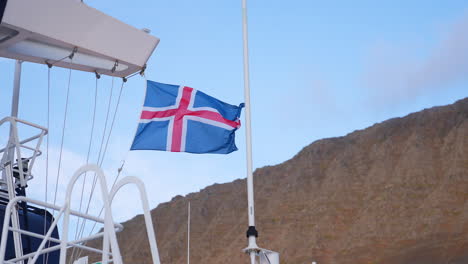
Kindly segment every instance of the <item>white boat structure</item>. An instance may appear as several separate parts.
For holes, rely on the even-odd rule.
[[[0,120],[0,127],[9,127],[9,138],[5,147],[0,146],[0,218],[1,220],[0,263],[11,264],[32,264],[36,263],[59,264],[71,263],[82,264],[88,263],[86,257],[78,259],[75,250],[101,254],[102,263],[123,263],[116,234],[123,229],[122,225],[114,221],[111,206],[114,198],[122,187],[128,185],[136,185],[143,209],[147,233],[150,244],[153,263],[160,264],[156,239],[144,184],[137,177],[126,177],[114,183],[113,187],[109,190],[103,170],[97,165],[86,164],[75,172],[64,193],[66,198],[64,204],[57,204],[26,197],[26,190],[29,181],[33,180],[32,171],[37,158],[42,154],[41,148],[48,133],[48,128],[18,118],[18,112],[22,63],[27,62],[43,64],[48,68],[57,67],[93,73],[98,80],[103,75],[122,78],[122,86],[129,77],[144,73],[147,62],[159,43],[159,39],[149,34],[148,30],[137,29],[103,13],[81,2],[73,0],[0,0],[0,57],[16,60],[11,115]],[[250,111],[246,0],[243,0],[244,24],[244,50],[247,150],[247,161],[249,228],[247,234],[249,245],[244,251],[250,255],[251,263],[272,264],[279,264],[279,255],[275,252],[259,248],[256,243],[257,232],[255,228],[250,120]],[[103,214],[95,215],[71,209],[71,195],[81,177],[85,177],[86,172],[96,175],[93,187],[99,185],[103,206]],[[79,229],[70,223],[70,216],[102,224],[104,228],[100,232],[70,240],[70,229]],[[94,248],[87,246],[85,242],[102,237],[103,243],[102,248]],[[31,135],[21,139],[21,130],[25,127]]]

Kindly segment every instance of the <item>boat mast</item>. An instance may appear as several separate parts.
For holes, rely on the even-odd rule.
[[[255,227],[254,193],[253,178],[252,145],[251,120],[250,88],[249,61],[248,40],[247,5],[247,0],[242,0],[243,24],[243,55],[244,77],[244,90],[246,119],[245,123],[246,131],[246,145],[247,179],[248,209],[248,219],[249,227],[247,231],[248,243],[247,251],[250,256],[252,264],[255,263],[256,252],[255,251],[258,247],[256,243],[256,238],[258,233]]]

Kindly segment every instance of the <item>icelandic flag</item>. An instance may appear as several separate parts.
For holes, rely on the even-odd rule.
[[[147,81],[147,90],[138,128],[130,150],[158,150],[176,152],[227,154],[237,150],[235,143],[235,132],[240,126],[239,116],[244,105],[235,106],[223,102],[195,89],[185,86],[172,85]]]

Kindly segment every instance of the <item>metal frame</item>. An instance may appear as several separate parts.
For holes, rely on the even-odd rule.
[[[3,173],[1,182],[5,183],[7,179],[5,173],[5,169],[4,167],[7,162],[10,162],[12,171],[19,173],[19,182],[14,183],[23,187],[27,185],[27,181],[31,180],[33,177],[31,173],[35,162],[36,158],[42,154],[40,147],[44,137],[48,132],[47,128],[13,117],[7,117],[0,120],[0,127],[6,123],[10,123],[10,137],[6,147],[1,149],[0,150],[0,154],[4,153],[0,164],[0,169]],[[19,139],[17,123],[26,125],[39,130],[39,132],[31,137],[21,140]],[[28,170],[25,174],[22,161],[23,157],[30,161]],[[27,150],[32,151],[32,155],[28,156],[22,156],[22,150]],[[25,144],[27,144],[32,142],[37,140],[34,148]],[[15,164],[19,169],[13,169]],[[15,154],[16,158],[17,162],[15,162]]]
[[[60,206],[21,196],[16,197],[15,189],[17,186],[26,187],[28,181],[34,178],[31,174],[36,158],[41,155],[40,147],[44,137],[48,132],[47,128],[19,119],[18,116],[22,61],[16,60],[11,113],[12,117],[7,117],[0,120],[0,126],[9,123],[10,134],[6,147],[0,150],[0,156],[3,152],[0,162],[0,170],[2,174],[0,181],[0,187],[7,191],[8,195],[3,195],[9,202],[6,208],[0,244],[0,263],[11,264],[23,264],[26,259],[29,264],[35,264],[39,256],[53,251],[60,250],[60,264],[66,264],[67,250],[70,246],[101,254],[103,263],[112,262],[118,264],[123,263],[117,240],[116,232],[123,230],[123,226],[113,221],[111,207],[112,201],[119,189],[126,185],[131,184],[137,186],[141,199],[147,227],[147,232],[154,264],[160,264],[159,255],[146,192],[144,185],[140,180],[134,177],[127,177],[117,183],[109,194],[104,173],[97,165],[86,165],[76,171],[67,187],[65,205]],[[104,205],[104,219],[72,210],[70,205],[72,192],[78,179],[86,172],[94,172],[100,182],[102,197]],[[18,216],[17,204],[26,202],[58,211],[58,215],[51,224],[45,235],[36,233],[21,229]],[[68,242],[68,234],[70,222],[70,215],[72,215],[104,224],[104,230],[94,235]],[[26,236],[42,239],[38,249],[35,252],[23,255],[21,239]],[[20,139],[18,133],[18,122],[39,130],[37,134],[25,139]],[[13,233],[15,252],[15,258],[5,261],[6,246],[9,231]],[[104,243],[103,250],[85,246],[84,243],[101,237]],[[63,223],[61,239],[52,238],[52,233],[63,216]],[[23,164],[23,156],[29,161],[29,165],[26,169]],[[60,243],[58,245],[46,248],[48,242]],[[31,156],[23,154],[25,150],[32,152]],[[35,147],[27,146],[37,140]],[[14,172],[18,173],[18,181],[13,176]]]
[[[113,221],[111,205],[114,198],[118,192],[123,186],[130,185],[135,185],[139,192],[142,205],[148,238],[152,255],[153,263],[160,264],[160,260],[157,245],[155,233],[149,207],[146,190],[142,181],[135,177],[126,177],[121,180],[108,192],[106,179],[102,170],[96,165],[85,165],[76,171],[73,176],[67,187],[66,196],[66,200],[62,206],[55,205],[29,198],[20,196],[13,198],[7,205],[2,231],[0,246],[0,263],[11,264],[16,264],[21,263],[25,260],[28,260],[28,264],[35,264],[39,256],[53,251],[60,250],[60,264],[65,264],[67,251],[71,247],[75,247],[97,253],[102,254],[102,263],[108,263],[112,262],[118,264],[123,263],[117,241],[116,232],[123,231],[123,226]],[[76,183],[81,176],[88,172],[95,173],[101,186],[101,190],[104,207],[104,219],[77,211],[71,210],[71,195]],[[45,235],[34,233],[20,228],[19,224],[10,227],[10,221],[15,222],[15,213],[18,202],[25,202],[58,211],[58,215],[51,224]],[[5,261],[6,244],[8,237],[8,232],[12,232],[20,244],[21,235],[43,239],[36,252],[24,255],[18,251],[16,258]],[[72,215],[104,224],[104,230],[94,235],[71,241],[68,241],[68,232],[70,224],[70,215]],[[84,245],[82,243],[103,237],[103,249],[101,250]],[[62,239],[56,239],[51,237],[53,231],[63,216]],[[61,244],[49,248],[45,248],[46,243],[50,241]]]
[[[116,232],[123,230],[123,225],[113,222],[106,180],[103,171],[96,165],[87,165],[80,168],[74,175],[67,188],[66,200],[63,206],[59,206],[25,197],[17,197],[11,200],[7,206],[2,232],[0,247],[0,263],[18,263],[27,259],[29,264],[35,264],[39,255],[60,249],[60,264],[66,264],[66,252],[68,247],[76,247],[90,251],[103,254],[103,263],[109,263],[109,256],[112,256],[114,263],[121,264],[122,260],[118,247],[116,237]],[[71,195],[76,182],[85,172],[95,172],[100,183],[105,210],[105,215],[104,219],[72,210],[70,206],[71,200]],[[26,202],[47,208],[59,211],[58,215],[51,224],[45,236],[41,234],[33,233],[18,227],[9,227],[10,218],[19,202]],[[43,239],[37,251],[23,256],[18,256],[14,259],[5,261],[5,256],[8,231],[34,237]],[[72,215],[104,224],[104,231],[87,237],[72,241],[68,241],[69,218]],[[110,237],[112,248],[112,254],[106,253],[102,250],[97,249],[82,245],[80,244],[101,237]],[[56,239],[51,237],[53,230],[63,215],[62,239]],[[44,248],[48,241],[60,243],[59,245],[48,248]]]
[[[51,225],[45,236],[41,234],[33,233],[25,230],[9,227],[10,214],[5,215],[0,246],[0,263],[16,263],[19,261],[29,259],[28,263],[33,263],[31,258],[37,255],[48,253],[56,250],[60,250],[62,245],[59,245],[45,249],[42,247],[49,241],[60,243],[63,241],[51,237],[53,230],[62,216],[66,213],[64,207],[62,207],[48,203],[43,202],[33,199],[21,196],[18,196],[9,202],[6,209],[6,212],[11,212],[19,202],[26,202],[47,208],[59,211],[59,214]],[[6,261],[4,259],[6,250],[6,246],[8,231],[11,231],[29,236],[43,239],[43,242],[41,243],[42,249],[32,253]],[[81,243],[103,237],[106,231],[104,231],[94,235],[76,240],[67,242],[67,246],[78,247],[90,251],[98,253],[103,253],[103,251],[101,250],[81,245]],[[76,216],[100,223],[105,223],[105,220],[91,215],[87,215],[70,209],[70,214]],[[120,223],[114,223],[113,228],[115,231],[119,232],[124,229]]]
[[[104,241],[110,241],[112,252],[113,262],[117,264],[122,264],[122,259],[118,245],[115,229],[113,228],[114,224],[112,215],[110,198],[104,173],[97,165],[92,164],[90,165],[85,165],[76,171],[67,187],[65,204],[62,208],[64,211],[64,217],[61,242],[60,247],[60,263],[62,264],[66,263],[66,256],[68,241],[68,235],[69,221],[71,210],[70,206],[73,189],[78,179],[86,172],[94,172],[100,184],[103,202],[104,204]],[[109,261],[109,254],[105,254],[110,251],[104,247],[102,262],[107,264]]]
[[[160,263],[155,234],[146,193],[143,183],[135,177],[127,177],[120,181],[109,193],[104,173],[97,165],[86,165],[77,170],[68,185],[64,205],[60,206],[21,196],[16,197],[15,186],[27,187],[27,181],[33,178],[31,174],[36,157],[41,155],[40,148],[43,138],[49,132],[46,128],[18,119],[19,101],[22,61],[46,64],[50,67],[56,66],[120,77],[125,77],[145,70],[147,61],[159,43],[159,39],[149,34],[149,30],[139,30],[100,12],[80,2],[56,0],[4,0],[0,16],[0,28],[12,31],[4,38],[0,39],[0,57],[16,59],[11,116],[0,120],[0,126],[6,123],[10,123],[10,136],[6,147],[0,150],[3,155],[0,161],[1,180],[0,187],[8,190],[8,203],[5,214],[0,244],[0,264],[23,263],[26,259],[29,264],[34,264],[40,255],[60,249],[60,264],[65,264],[68,247],[76,247],[102,254],[103,263],[113,262],[117,264],[122,264],[122,259],[117,241],[116,232],[121,231],[123,226],[113,222],[111,206],[113,198],[121,187],[130,184],[136,185],[140,193],[153,260],[156,264]],[[94,216],[71,210],[71,195],[77,181],[85,172],[94,172],[100,184],[105,215],[103,219]],[[44,235],[21,229],[18,219],[17,204],[25,202],[38,205],[48,209],[58,210],[58,214]],[[104,230],[100,233],[72,241],[67,241],[70,222],[70,215],[72,215],[104,224]],[[27,236],[43,239],[36,252],[23,255],[21,238]],[[17,126],[18,122],[41,130],[38,134],[23,140],[19,139]],[[6,245],[9,231],[13,233],[16,258],[5,261]],[[103,237],[103,250],[95,249],[81,243]],[[52,233],[63,216],[62,239],[51,238]],[[31,150],[33,155],[26,158],[30,163],[25,173],[21,150]],[[61,244],[46,248],[46,244],[51,241]],[[37,139],[36,147],[32,147],[25,145]],[[129,51],[128,47],[139,47],[138,52],[134,50]],[[18,180],[13,176],[18,173]],[[89,30],[92,25],[93,31]]]
[[[11,163],[8,162],[6,165],[5,171],[7,186],[8,193],[8,197],[10,201],[15,198],[15,194],[13,178],[11,174],[12,170]],[[23,255],[23,250],[21,240],[21,235],[17,233],[14,233],[13,235],[15,251],[15,257],[19,257]],[[12,225],[13,228],[18,229],[20,228],[19,217],[17,209],[17,207],[16,206],[11,209]],[[18,263],[20,264],[24,263],[22,261]]]

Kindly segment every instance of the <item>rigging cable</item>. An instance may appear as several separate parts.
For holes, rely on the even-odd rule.
[[[125,78],[124,78],[120,89],[117,101],[115,108],[114,115],[112,119],[110,128],[109,132],[103,152],[100,161],[98,157],[98,166],[101,167],[103,163],[106,154],[109,141],[112,134],[113,129],[118,110],[120,103],[122,93],[127,79]],[[86,214],[88,213],[91,202],[97,182],[97,178],[95,175],[90,195],[86,209]],[[85,219],[82,224],[80,233],[79,238],[83,238],[82,237],[84,233],[84,228],[87,220]],[[125,163],[125,161],[124,161],[118,175],[120,175],[120,173]],[[79,257],[81,253],[81,249],[78,254]],[[115,179],[114,184],[117,183]]]
[[[47,126],[48,132],[46,140],[46,160],[45,171],[46,169],[45,176],[45,203],[49,202],[48,201],[48,185],[49,163],[49,149],[50,127],[50,84],[51,66],[48,67],[47,99]],[[47,210],[45,206],[44,208],[44,220],[43,233],[44,237],[46,235],[47,225]],[[41,259],[43,260],[43,264],[45,264],[45,256]]]
[[[122,172],[126,161],[126,157],[125,157],[120,168],[119,167],[118,172],[111,187],[111,191],[113,189]],[[97,226],[97,222],[95,222],[89,234],[89,236],[91,236],[96,226]],[[102,213],[104,209],[104,207],[102,207],[98,215],[98,218],[101,217]],[[126,155],[127,157],[128,155],[128,151]]]
[[[92,126],[90,136],[86,161],[86,164],[88,164],[91,151],[93,135],[94,134],[95,124],[97,103],[98,87],[98,81],[100,77],[99,75],[96,75],[95,89],[94,100],[93,113]],[[83,186],[82,190],[81,195],[79,210],[81,213],[83,198],[84,192],[84,188],[86,183],[86,179],[87,173],[85,173]]]
[[[59,179],[60,179],[60,174],[62,159],[63,150],[65,133],[67,117],[68,113],[69,98],[71,83],[72,71],[71,67],[69,70],[68,83],[66,97],[65,110],[62,131],[61,145],[60,149],[59,160],[57,174],[56,181],[55,185],[54,200],[53,204],[56,205],[57,196]],[[73,58],[76,52],[77,52],[77,48],[74,48],[73,52],[67,57],[71,60],[71,64],[73,62]],[[49,69],[54,65],[47,62],[45,63],[48,65]],[[48,263],[49,254],[46,255],[46,261],[44,262]],[[53,209],[52,212],[52,217],[54,217],[55,213],[55,209]],[[50,242],[47,244],[50,245]]]
[[[110,131],[107,139],[105,148],[103,156],[101,161],[99,161],[100,152],[98,158],[98,163],[100,167],[103,162],[105,154],[106,154],[109,141],[112,131],[120,102],[120,100],[124,86],[128,79],[135,76],[139,74],[145,78],[145,83],[148,81],[145,75],[146,65],[145,65],[140,72],[131,75],[123,78],[123,80],[115,109],[114,116],[112,122]],[[112,185],[111,189],[114,187],[118,180],[125,164],[129,151],[128,151],[124,158],[121,166],[118,170],[118,174],[116,176]],[[92,187],[90,199],[89,199],[86,213],[88,213],[89,206],[93,195],[97,179],[95,176],[93,183],[93,187]],[[84,227],[86,219],[85,219],[82,225],[78,238],[82,238],[84,231]],[[95,222],[91,230],[90,235],[91,235],[95,228],[98,222]],[[81,255],[82,249],[78,249],[78,257]],[[103,211],[104,207],[102,207],[99,213],[99,218]],[[102,141],[101,146],[102,148]],[[107,124],[107,119],[106,122]]]
[[[58,190],[58,184],[60,176],[60,172],[62,159],[64,140],[65,130],[68,111],[69,100],[69,96],[71,84],[72,69],[70,67],[69,71],[68,82],[66,98],[65,110],[62,131],[61,145],[60,149],[59,160],[55,189],[54,200],[53,204],[55,205],[56,203],[57,194]],[[67,58],[70,59],[70,62],[72,65],[74,56],[78,49],[79,48],[75,47],[70,55],[60,60],[53,63],[49,63],[47,60],[46,63],[49,67],[50,68],[52,67],[54,63],[61,61]],[[53,209],[53,211],[52,215],[56,214],[55,213],[55,209]]]
[[[114,78],[112,78],[110,93],[108,103],[106,117],[104,124],[104,128],[101,140],[100,148],[99,150],[97,163],[99,164],[99,162],[104,142],[107,129],[107,128],[109,117],[111,106],[111,100],[113,95],[114,85]],[[78,237],[81,238],[86,224],[86,220],[84,220],[81,225]],[[85,214],[89,213],[89,208],[91,197],[90,197],[86,207]],[[97,177],[95,173],[94,175],[93,180],[93,186],[96,181],[97,181]],[[93,188],[91,192],[93,192],[95,188]]]
[[[72,69],[69,69],[68,85],[67,90],[64,118],[62,130],[61,147],[60,146],[59,160],[55,187],[54,200],[53,204],[55,205],[56,203],[58,188],[59,182],[62,159],[64,142],[66,125],[67,117],[68,114],[69,96],[71,84]],[[53,209],[53,216],[55,212],[55,209]]]
[[[103,161],[106,154],[109,142],[111,136],[115,121],[117,115],[118,109],[120,102],[123,89],[126,82],[126,79],[124,79],[124,81],[122,83],[116,105],[113,118],[111,124],[109,134],[107,138],[103,154],[100,161],[99,166],[102,166]]]
[[[121,166],[118,170],[118,172],[111,187],[111,191],[113,189],[118,180],[125,165],[126,160],[128,155],[130,151],[127,151],[126,155],[125,155]],[[144,73],[145,73],[146,65],[141,72],[139,73],[145,80],[146,85],[147,83],[147,79]],[[91,236],[94,230],[97,225],[97,222],[95,222],[89,234],[89,236]],[[104,207],[102,207],[99,213],[98,217],[100,217],[104,209]],[[128,76],[127,79],[133,77],[137,75],[138,73]],[[138,119],[139,120],[140,118],[140,114],[139,112]],[[136,129],[137,131],[138,127],[138,125]]]
[[[98,158],[98,166],[101,167],[105,157],[107,150],[110,137],[111,137],[115,121],[120,103],[122,93],[126,80],[127,79],[123,79],[123,80],[118,97],[111,123],[105,146],[103,145],[104,141],[104,135],[101,143],[101,147],[103,147],[104,146],[104,151],[99,153]],[[94,192],[97,182],[97,178],[95,174],[93,182],[92,187],[86,208],[86,210],[85,214],[89,213],[89,209]],[[82,224],[79,237],[81,238],[84,232],[84,228],[87,220],[85,219]]]
[[[86,164],[89,164],[89,159],[91,151],[92,146],[92,142],[94,133],[95,125],[97,103],[98,87],[98,82],[100,78],[100,74],[96,73],[95,88],[94,95],[94,99],[93,114],[92,123],[89,142],[88,146],[88,150],[86,160]],[[85,173],[83,181],[83,185],[82,187],[80,199],[79,210],[77,211],[81,212],[82,207],[83,203],[84,192],[86,184],[87,178],[87,173]],[[77,239],[79,232],[79,226],[82,218],[78,218],[78,221],[76,225],[75,235],[75,239]],[[72,261],[74,257],[76,249],[76,247],[73,247],[73,250],[71,256],[70,261]]]

